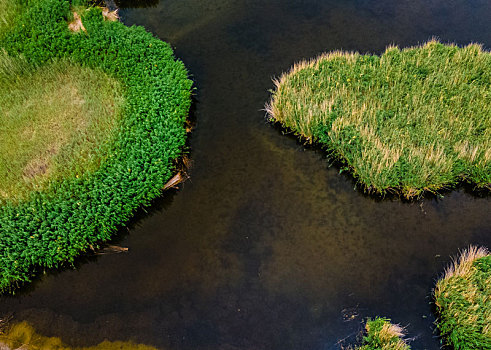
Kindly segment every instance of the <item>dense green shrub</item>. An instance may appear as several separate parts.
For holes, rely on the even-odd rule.
[[[491,54],[475,44],[460,48],[454,45],[444,45],[436,41],[431,41],[422,46],[405,49],[390,47],[380,56],[361,55],[357,53],[336,52],[325,54],[314,60],[299,63],[276,81],[276,88],[266,108],[271,119],[281,123],[311,142],[319,142],[346,164],[342,169],[350,170],[365,188],[375,192],[400,191],[406,197],[418,196],[424,191],[437,191],[463,181],[474,183],[478,187],[491,189]]]
[[[443,278],[438,281],[434,293],[438,317],[436,324],[441,334],[443,343],[459,350],[491,349],[491,256],[486,249],[472,247],[463,251],[460,257],[447,270]]]
[[[32,2],[17,21],[15,26],[0,42],[0,46],[12,56],[23,55],[31,65],[41,65],[57,58],[68,58],[85,66],[97,68],[118,79],[126,90],[126,103],[123,108],[123,118],[109,156],[96,171],[75,178],[53,181],[45,191],[32,193],[28,198],[16,204],[7,199],[0,201],[0,290],[10,289],[14,286],[30,280],[35,269],[57,267],[64,263],[72,263],[75,257],[92,245],[108,239],[118,226],[125,222],[138,207],[147,204],[156,197],[172,174],[174,160],[180,156],[186,137],[184,125],[190,106],[191,82],[182,63],[174,59],[173,52],[169,45],[157,39],[140,27],[126,27],[120,23],[105,21],[98,7],[80,11],[86,32],[73,33],[69,31],[67,24],[73,17],[68,0],[37,0]]]

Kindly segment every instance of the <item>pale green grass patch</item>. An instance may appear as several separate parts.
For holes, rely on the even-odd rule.
[[[118,82],[101,71],[87,68],[65,61],[58,61],[39,67],[31,67],[21,58],[13,58],[0,51],[0,141],[0,199],[18,200],[24,198],[32,191],[44,190],[51,182],[70,177],[79,177],[98,168],[110,150],[107,146],[116,132],[123,102],[122,88]]]
[[[0,39],[6,31],[13,27],[16,18],[19,14],[22,8],[20,2],[15,0],[0,0]]]

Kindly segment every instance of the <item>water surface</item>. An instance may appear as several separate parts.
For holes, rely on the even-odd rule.
[[[491,48],[491,2],[484,0],[462,1],[274,0],[163,0],[146,2],[152,7],[121,10],[123,20],[127,25],[140,24],[172,45],[189,69],[196,86],[195,116],[198,121],[190,142],[191,178],[178,192],[168,193],[121,231],[116,243],[128,247],[130,252],[81,260],[76,268],[48,274],[13,297],[0,297],[0,314],[13,312],[17,320],[28,320],[43,335],[56,336],[73,345],[93,345],[105,340],[131,340],[165,349],[282,350],[291,349],[328,350],[355,341],[366,317],[383,315],[407,327],[414,349],[440,349],[432,327],[431,287],[454,253],[472,243],[491,246],[491,201],[462,189],[444,194],[444,198],[428,198],[410,203],[370,197],[357,190],[351,177],[330,166],[323,152],[301,145],[296,138],[267,123],[262,109],[269,96],[273,77],[288,69],[294,62],[330,50],[340,49],[379,53],[389,44],[415,45],[437,35],[442,41],[463,44],[479,42]]]

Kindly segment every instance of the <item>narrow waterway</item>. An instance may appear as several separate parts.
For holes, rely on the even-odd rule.
[[[434,36],[445,42],[464,44],[477,41],[491,48],[491,2],[484,0],[371,0],[151,0],[134,2],[144,7],[120,10],[124,23],[142,25],[163,40],[170,42],[191,73],[196,89],[194,117],[198,120],[190,141],[191,179],[178,191],[167,193],[121,231],[115,242],[129,248],[128,252],[78,260],[77,268],[48,273],[13,296],[0,297],[0,315],[14,312],[14,320],[27,320],[43,335],[58,336],[71,345],[93,345],[105,340],[132,340],[167,350],[331,350],[355,341],[365,318],[381,314],[406,327],[414,349],[439,350],[439,341],[434,333],[430,291],[452,255],[472,243],[491,247],[491,200],[462,189],[444,194],[443,198],[428,198],[410,203],[366,196],[356,188],[353,179],[329,164],[323,151],[305,147],[294,138],[266,122],[263,108],[272,87],[271,79],[301,59],[312,57],[324,51],[340,49],[379,53],[389,44],[404,46],[419,44]],[[126,0],[120,4],[129,6],[132,1]]]

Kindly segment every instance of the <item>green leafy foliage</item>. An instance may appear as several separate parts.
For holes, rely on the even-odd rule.
[[[276,81],[276,88],[267,107],[270,118],[295,131],[310,142],[319,142],[340,159],[367,190],[383,194],[388,191],[398,191],[408,198],[417,196],[426,191],[434,192],[454,185],[461,181],[468,181],[483,189],[491,189],[491,54],[475,43],[461,48],[454,45],[445,45],[433,40],[421,46],[404,49],[390,47],[380,56],[361,55],[357,53],[335,52],[325,54],[314,60],[299,63]]]
[[[41,65],[60,58],[67,58],[86,67],[100,69],[120,82],[126,91],[122,120],[110,154],[98,169],[82,176],[52,182],[44,191],[33,191],[26,199],[16,203],[6,200],[0,201],[0,290],[10,290],[17,285],[30,281],[36,270],[72,263],[75,257],[93,245],[110,238],[118,226],[127,221],[135,210],[158,196],[173,170],[173,161],[180,156],[186,137],[184,124],[190,108],[192,83],[182,62],[175,60],[171,47],[153,36],[140,27],[129,28],[118,22],[104,21],[100,8],[92,8],[79,12],[87,32],[71,33],[67,24],[73,17],[68,0],[37,0],[32,2],[18,18],[15,26],[0,42],[0,46],[11,56],[23,55],[29,64]]]

